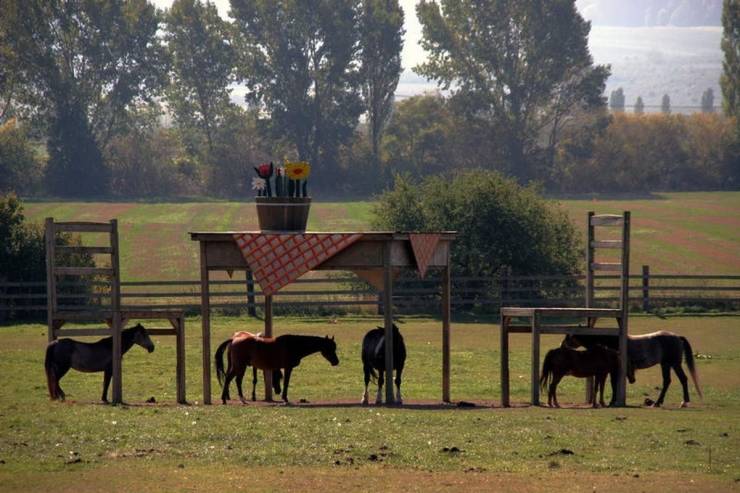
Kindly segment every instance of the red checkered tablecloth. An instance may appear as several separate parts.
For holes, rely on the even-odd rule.
[[[263,234],[259,233],[237,233],[234,238],[246,261],[265,295],[271,295],[360,239],[363,234],[348,233]]]

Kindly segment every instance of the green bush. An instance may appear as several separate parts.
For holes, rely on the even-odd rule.
[[[494,277],[509,268],[515,275],[551,275],[576,273],[581,262],[578,233],[562,209],[545,201],[534,187],[524,187],[496,172],[480,170],[473,170],[458,174],[452,178],[430,177],[418,184],[397,175],[393,189],[383,193],[374,209],[374,227],[382,230],[437,231],[454,230],[459,234],[452,248],[452,263],[454,276]]]
[[[21,201],[13,193],[0,197],[0,284],[4,282],[46,282],[46,275],[44,231],[40,224],[26,224]],[[44,302],[39,300],[5,299],[0,305],[11,306],[15,311],[0,310],[0,321],[9,318],[27,318],[32,315],[39,319],[40,311],[29,313],[22,309],[27,305],[36,305]],[[79,295],[79,297],[64,302],[68,305],[93,303],[89,295],[93,292],[92,285],[78,287],[61,287],[58,293]],[[58,259],[63,265],[93,267],[95,263],[89,254],[59,254]],[[57,245],[68,246],[81,244],[80,237],[66,233],[57,236]],[[65,276],[58,279],[60,285],[68,281],[75,281],[79,279]],[[0,285],[0,298],[7,290]],[[18,289],[12,289],[10,294],[20,294]],[[45,290],[35,292],[44,294]],[[24,294],[29,291],[21,289]]]

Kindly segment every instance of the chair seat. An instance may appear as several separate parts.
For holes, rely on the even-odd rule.
[[[536,313],[540,315],[551,316],[576,317],[619,317],[623,314],[621,309],[601,308],[573,307],[501,307],[501,315],[507,317],[532,317]]]

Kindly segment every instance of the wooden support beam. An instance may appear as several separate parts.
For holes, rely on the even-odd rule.
[[[209,279],[209,271],[207,266],[206,249],[206,243],[200,242],[200,262],[201,284],[201,308],[202,330],[202,358],[203,380],[203,401],[204,405],[211,405],[211,385],[210,362],[210,302]]]
[[[450,379],[451,361],[450,357],[451,347],[451,340],[450,342],[451,332],[450,322],[451,316],[451,276],[450,274],[451,268],[449,264],[449,253],[448,258],[447,265],[444,267],[442,281],[442,343],[443,358],[442,365],[442,396],[443,402],[448,403],[451,401],[450,394]]]
[[[531,403],[534,407],[539,405],[539,374],[540,352],[540,316],[536,311],[532,318],[532,361],[531,376],[532,380],[531,391]]]
[[[509,356],[508,331],[509,318],[501,315],[500,332],[500,356],[501,366],[500,370],[501,386],[501,403],[502,407],[509,407],[510,403],[509,386]]]
[[[185,346],[185,320],[183,316],[177,320],[176,349],[176,368],[177,390],[177,402],[180,404],[186,404],[186,369]]]
[[[600,215],[593,215],[590,219],[590,225],[595,226],[622,226],[623,222],[623,218],[622,215],[608,214],[604,214]]]
[[[273,337],[273,295],[266,295],[264,298],[264,337]],[[268,370],[263,371],[263,376],[265,391],[265,401],[269,402],[273,401],[272,386],[272,372]]]
[[[393,374],[393,306],[392,302],[393,284],[393,273],[391,265],[391,244],[385,243],[383,247],[383,266],[384,288],[383,294],[384,298],[384,322],[385,344],[385,401],[387,406],[395,404]]]

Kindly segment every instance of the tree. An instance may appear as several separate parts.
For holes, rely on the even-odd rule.
[[[610,93],[609,104],[610,109],[614,112],[624,112],[625,108],[625,96],[622,88],[620,87]]]
[[[269,128],[275,136],[288,139],[293,145],[299,159],[311,162],[315,167],[314,182],[333,183],[338,171],[337,155],[340,146],[352,138],[363,108],[361,97],[357,58],[359,53],[358,0],[318,0],[302,1],[280,0],[231,0],[231,12],[238,35],[239,75],[248,88],[247,100],[269,117]]]
[[[640,115],[644,113],[644,104],[642,99],[639,95],[634,106],[634,113],[638,115]]]
[[[0,125],[0,193],[13,191],[18,193],[31,191],[40,180],[42,171],[42,166],[40,160],[36,155],[25,130],[18,125],[16,119],[12,118]]]
[[[515,181],[496,172],[480,170],[469,170],[450,179],[441,177],[428,177],[419,184],[397,175],[393,189],[383,194],[374,209],[373,227],[393,231],[458,231],[457,239],[452,246],[452,269],[459,276],[493,277],[509,267],[518,275],[568,274],[577,272],[580,263],[579,236],[564,210],[542,198],[534,187],[520,187]]]
[[[668,94],[664,94],[661,101],[661,112],[665,114],[670,114],[671,112],[671,107],[670,98]]]
[[[536,164],[541,163],[541,139],[546,131],[548,152],[552,150],[561,130],[574,112],[604,107],[605,102],[602,96],[605,81],[609,74],[608,66],[593,66],[587,43],[590,26],[578,13],[573,0],[548,1],[540,0],[442,0],[441,5],[436,2],[423,0],[417,6],[417,14],[423,29],[422,46],[429,54],[427,62],[415,68],[416,72],[437,82],[443,89],[450,89],[468,118],[489,122],[489,139],[496,139],[505,150],[513,173],[522,180],[533,179]]]
[[[707,113],[714,113],[714,94],[712,88],[708,88],[707,90],[702,93],[701,104],[702,112]]]
[[[737,108],[740,103],[740,3],[736,0],[724,0],[722,15],[723,35],[721,43],[721,47],[724,53],[723,70],[720,80],[723,98],[723,107],[726,115],[738,117],[738,123],[740,120],[740,113]],[[740,130],[740,123],[737,124]]]
[[[404,14],[397,0],[363,0],[359,20],[361,73],[363,98],[367,115],[370,142],[373,155],[377,162],[379,158],[379,147],[383,130],[389,119],[393,108],[393,98],[402,69],[401,64],[401,51],[403,47],[403,36],[405,32],[403,28]]]
[[[48,133],[49,164],[47,168],[50,190],[60,195],[72,196],[101,194],[107,186],[107,174],[101,153],[112,137],[126,125],[126,109],[137,101],[149,99],[161,83],[161,51],[157,36],[158,16],[155,8],[145,0],[64,1],[60,0],[4,0],[0,25],[2,49],[17,57],[15,78],[22,81],[35,117],[45,122]]]
[[[170,81],[166,92],[169,105],[179,126],[203,131],[210,152],[212,152],[215,129],[232,106],[229,87],[234,79],[234,52],[230,39],[228,23],[220,17],[215,5],[209,2],[204,3],[200,0],[175,0],[171,8],[166,14],[166,34],[167,48],[171,62]]]

